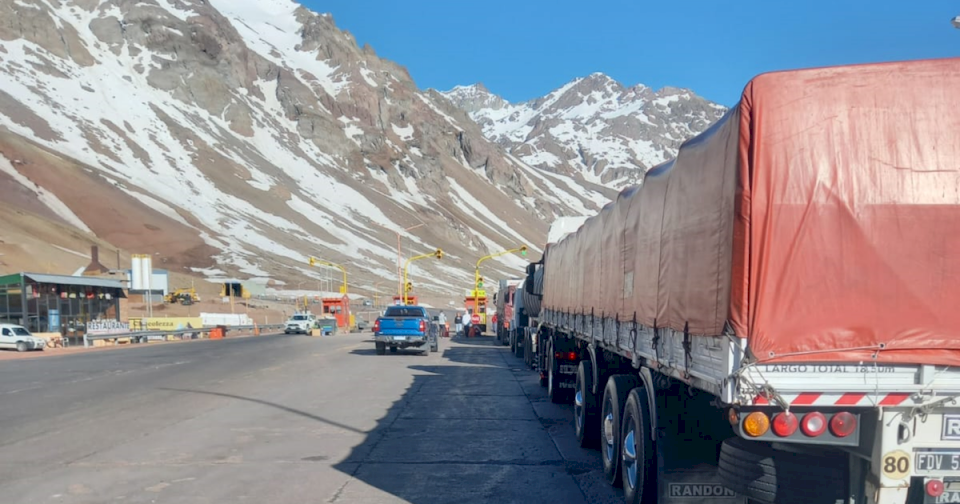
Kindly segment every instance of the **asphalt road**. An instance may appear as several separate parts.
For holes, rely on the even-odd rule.
[[[598,452],[579,449],[573,436],[571,408],[550,403],[533,374],[505,348],[493,346],[490,337],[441,343],[441,352],[425,356],[404,353],[376,356],[369,334],[318,338],[290,335],[138,346],[115,350],[0,362],[0,494],[4,503],[291,503],[320,502],[369,503],[406,502],[421,504],[477,502],[614,503],[623,498],[601,479]]]

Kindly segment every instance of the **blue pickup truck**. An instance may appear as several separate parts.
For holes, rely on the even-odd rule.
[[[399,348],[420,348],[428,345],[431,352],[438,352],[438,340],[434,325],[431,324],[428,314],[423,307],[415,306],[391,306],[386,309],[383,315],[376,320],[373,329],[377,355],[385,355],[387,346],[395,354]],[[423,348],[421,352],[427,355],[427,349]]]

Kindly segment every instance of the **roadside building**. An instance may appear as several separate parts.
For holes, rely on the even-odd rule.
[[[125,297],[122,281],[88,276],[69,276],[21,272],[0,277],[0,321],[22,325],[33,333],[57,333],[72,340],[82,337],[91,323],[98,327],[120,322],[120,299]]]

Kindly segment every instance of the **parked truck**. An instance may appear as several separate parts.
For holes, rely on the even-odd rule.
[[[495,328],[495,337],[498,342],[503,345],[510,345],[510,327],[513,320],[516,289],[522,279],[518,278],[511,278],[499,280],[499,289],[495,295],[495,302],[497,317]]]
[[[747,84],[737,105],[712,127],[682,145],[676,158],[649,170],[638,187],[627,188],[574,233],[546,247],[544,259],[528,268],[525,292],[541,301],[536,337],[537,361],[552,401],[574,403],[574,429],[580,444],[599,446],[605,478],[623,488],[626,502],[717,502],[886,504],[960,502],[960,166],[960,58],[787,71],[760,75]],[[542,288],[530,279],[542,274]]]

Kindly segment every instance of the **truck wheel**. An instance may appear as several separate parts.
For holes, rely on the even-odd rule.
[[[645,387],[637,387],[630,391],[625,404],[620,436],[621,458],[621,481],[624,491],[624,501],[629,504],[641,504],[646,497],[646,502],[654,502],[657,497],[657,469],[654,445],[651,439],[651,415]]]
[[[751,442],[738,437],[727,439],[722,443],[718,464],[718,473],[724,486],[747,498],[768,504],[808,504],[812,502],[831,502],[846,501],[848,462],[847,456],[829,457],[778,451],[761,442]]]
[[[598,439],[599,429],[597,425],[597,403],[595,395],[592,391],[593,387],[593,368],[591,360],[582,360],[578,367],[574,399],[575,430],[577,439],[581,447],[594,447]]]
[[[612,375],[607,381],[604,392],[599,425],[601,452],[604,474],[607,480],[618,488],[622,482],[620,471],[620,425],[626,400],[630,391],[639,385],[638,378],[631,375]]]
[[[508,344],[510,347],[511,353],[516,354],[516,349],[517,343],[515,338],[513,334],[509,334],[507,338],[508,338]]]
[[[385,343],[379,342],[378,342],[374,345],[376,345],[376,354],[379,355],[385,355],[386,351],[386,347]]]
[[[513,334],[513,338],[515,342],[515,348],[514,353],[517,358],[523,359],[525,352],[525,346],[520,334],[514,331]]]
[[[395,346],[391,346],[390,348],[390,352],[392,353],[396,353],[398,352],[398,348]]]

